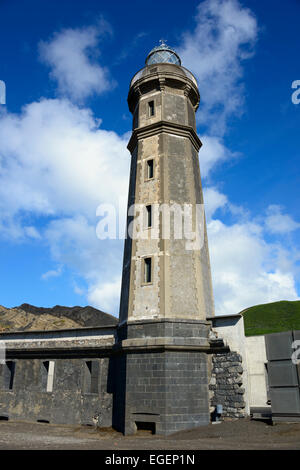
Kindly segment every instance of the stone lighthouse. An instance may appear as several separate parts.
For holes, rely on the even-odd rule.
[[[198,154],[201,142],[196,132],[195,113],[199,105],[200,97],[195,77],[181,65],[181,60],[175,51],[163,42],[148,54],[145,67],[135,74],[131,81],[128,97],[128,104],[133,117],[133,130],[128,146],[131,156],[131,167],[128,202],[127,237],[125,242],[120,312],[116,353],[118,384],[115,401],[114,425],[126,434],[133,433],[138,428],[150,428],[158,434],[167,434],[180,430],[206,424],[210,422],[208,391],[210,346],[209,342],[210,324],[206,319],[214,315],[214,308],[210,266],[203,201]]]

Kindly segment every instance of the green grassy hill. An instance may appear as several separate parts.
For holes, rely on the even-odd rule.
[[[246,336],[260,335],[291,330],[300,330],[300,301],[281,301],[272,303],[259,305],[251,307],[240,312],[244,317],[245,331]]]

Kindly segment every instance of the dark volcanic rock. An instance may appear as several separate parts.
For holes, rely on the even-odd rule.
[[[57,305],[51,308],[46,308],[33,306],[29,304],[22,304],[14,309],[19,309],[31,314],[36,315],[44,315],[46,314],[51,315],[57,318],[67,318],[76,322],[79,326],[86,327],[106,326],[110,325],[114,325],[118,323],[118,319],[115,317],[102,311],[89,306],[82,307],[78,306],[70,307],[61,306]]]

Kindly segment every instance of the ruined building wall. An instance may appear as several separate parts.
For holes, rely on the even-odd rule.
[[[44,421],[59,424],[97,424],[103,426],[110,426],[112,419],[112,396],[110,392],[108,379],[109,371],[109,358],[64,358],[55,358],[48,359],[47,357],[42,359],[20,359],[10,360],[5,364],[0,364],[0,414],[2,418],[36,421]],[[53,386],[49,387],[47,368],[50,363],[54,364]],[[12,374],[10,367],[14,369]]]
[[[245,408],[246,404],[244,398],[245,390],[243,386],[243,375],[242,359],[241,355],[235,352],[229,352],[225,353],[215,354],[212,357],[212,373],[209,387],[210,391],[210,397],[211,411],[213,411],[217,405],[221,404],[223,408],[222,418],[244,418],[246,414]]]
[[[115,340],[115,327],[105,327],[101,328],[85,328],[55,331],[46,331],[8,332],[0,334],[0,341],[6,345],[6,362],[0,365],[0,418],[16,419],[34,421],[43,421],[59,424],[87,424],[105,426],[111,426],[112,420],[113,391],[112,370],[112,350]]]

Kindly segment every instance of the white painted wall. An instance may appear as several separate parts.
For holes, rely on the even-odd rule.
[[[248,371],[248,381],[250,402],[250,406],[261,407],[267,407],[267,385],[265,365],[267,361],[265,345],[265,337],[263,336],[253,336],[245,338],[247,367]]]

